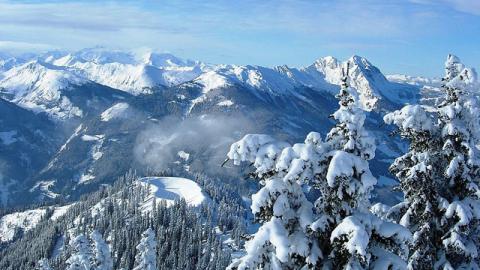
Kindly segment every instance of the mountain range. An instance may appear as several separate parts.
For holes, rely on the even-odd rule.
[[[97,48],[91,48],[73,52],[58,51],[17,56],[0,53],[0,201],[3,206],[16,206],[42,202],[72,200],[105,184],[112,184],[117,177],[132,169],[146,176],[150,171],[186,172],[201,172],[217,177],[236,179],[245,187],[251,185],[237,170],[220,167],[230,143],[247,133],[267,133],[292,142],[302,138],[310,131],[327,132],[334,122],[328,117],[338,106],[334,96],[339,90],[343,70],[348,66],[349,84],[357,90],[363,109],[369,112],[367,127],[375,134],[378,144],[376,157],[371,166],[380,183],[377,189],[377,199],[388,203],[397,199],[386,192],[394,182],[387,169],[392,160],[405,150],[405,144],[396,139],[387,139],[391,130],[381,124],[383,114],[408,103],[416,103],[434,98],[439,80],[412,77],[405,75],[385,75],[365,58],[355,55],[343,62],[331,56],[318,59],[306,67],[296,68],[286,66],[266,67],[251,65],[219,65],[181,59],[171,54],[147,52],[138,53]]]

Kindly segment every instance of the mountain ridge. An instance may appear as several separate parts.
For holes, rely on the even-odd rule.
[[[350,83],[359,93],[362,105],[367,110],[372,110],[380,100],[386,100],[397,103],[404,91],[410,100],[414,98],[415,91],[410,85],[391,82],[372,64],[365,58],[355,55],[345,61],[341,61],[331,56],[323,57],[316,60],[309,66],[298,68],[292,68],[285,65],[272,67],[267,67],[252,65],[234,65],[222,64],[218,65],[206,64],[198,61],[184,60],[167,53],[159,53],[147,52],[142,54],[120,51],[109,51],[104,49],[92,48],[71,53],[61,52],[50,52],[36,56],[37,60],[26,62],[31,64],[14,65],[0,75],[0,87],[4,89],[15,89],[15,92],[25,91],[30,87],[38,89],[40,93],[31,98],[49,101],[49,95],[58,96],[55,91],[75,85],[79,85],[93,82],[106,86],[124,91],[134,95],[151,94],[154,88],[172,87],[192,82],[203,86],[204,92],[229,85],[242,84],[253,90],[265,91],[274,95],[290,94],[298,87],[308,87],[335,92],[339,85],[343,70],[349,63],[351,76]],[[24,68],[33,63],[42,67],[43,72]],[[76,111],[73,117],[81,117],[80,112]],[[43,104],[34,104],[41,108]]]

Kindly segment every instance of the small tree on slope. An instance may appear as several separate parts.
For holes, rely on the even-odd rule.
[[[473,70],[465,69],[456,57],[449,56],[446,63],[446,75],[442,88],[445,93],[445,99],[439,108],[429,108],[431,115],[421,106],[406,106],[401,110],[385,115],[385,122],[397,125],[401,136],[410,140],[410,149],[406,154],[396,159],[390,168],[400,181],[400,185],[405,197],[404,201],[391,209],[387,216],[407,227],[414,233],[408,265],[410,269],[477,269],[478,221],[480,217],[478,178],[478,156],[477,152],[478,116],[476,101],[469,89],[475,77]]]
[[[45,258],[42,259],[38,261],[38,266],[37,264],[36,270],[53,270],[50,266],[50,265],[47,259]]]
[[[92,263],[94,260],[94,255],[92,252],[88,238],[82,234],[75,237],[70,240],[69,245],[71,249],[71,255],[67,261],[66,260],[67,266],[66,270],[89,270],[93,269]]]
[[[103,239],[99,231],[93,230],[88,237],[82,234],[71,239],[69,244],[71,251],[71,255],[67,261],[67,270],[109,270],[113,269],[113,264],[108,244]]]
[[[155,234],[153,230],[149,228],[142,234],[142,238],[140,242],[137,246],[137,254],[135,257],[135,266],[133,270],[156,270],[156,243]]]
[[[99,270],[109,270],[113,269],[113,263],[109,246],[102,237],[102,236],[98,231],[94,230],[90,235],[91,241],[91,246],[93,251],[94,257],[94,269]]]

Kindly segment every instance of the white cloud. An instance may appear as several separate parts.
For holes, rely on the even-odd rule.
[[[33,43],[17,41],[4,40],[0,40],[0,50],[7,50],[13,52],[31,51],[29,52],[38,51],[42,51],[56,48],[53,45],[40,43]]]
[[[474,15],[480,16],[480,1],[476,0],[410,0],[410,2],[417,4],[429,5],[438,6],[444,6],[444,5],[457,11]]]
[[[475,15],[479,15],[480,17],[480,1],[476,0],[446,0],[446,2],[450,4],[456,9],[463,12],[468,13]]]

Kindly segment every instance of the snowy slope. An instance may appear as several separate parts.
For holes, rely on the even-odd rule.
[[[106,122],[116,118],[125,117],[126,115],[126,111],[127,111],[129,107],[128,103],[120,102],[122,103],[118,103],[106,110],[101,114],[101,121],[102,121]]]
[[[32,210],[28,210],[23,212],[18,212],[6,215],[0,218],[0,243],[10,241],[14,238],[16,232],[20,229],[26,231],[33,229],[36,225],[46,213],[46,209],[36,209]]]
[[[32,61],[25,64],[11,68],[3,74],[0,84],[0,94],[5,98],[25,108],[38,112],[44,111],[56,118],[64,119],[82,115],[83,113],[79,108],[74,106],[68,98],[62,94],[61,90],[67,89],[74,85],[82,85],[88,81],[78,76],[66,69],[37,61]]]
[[[151,192],[149,200],[143,205],[143,209],[148,209],[152,208],[153,198],[166,201],[169,205],[174,203],[174,201],[182,198],[191,206],[198,206],[207,201],[208,201],[208,196],[204,193],[199,185],[193,181],[185,178],[173,177],[146,177],[138,180],[141,184],[149,187]]]
[[[361,103],[364,109],[371,110],[375,108],[380,100],[385,99],[390,102],[401,103],[414,100],[418,89],[410,85],[391,82],[382,74],[380,70],[363,57],[354,56],[347,60],[342,62],[330,56],[316,60],[312,65],[301,68],[291,68],[287,66],[279,66],[271,68],[256,66],[219,65],[197,77],[193,82],[202,86],[204,94],[214,89],[222,88],[238,84],[244,85],[250,88],[277,95],[297,94],[297,89],[303,87],[309,87],[314,89],[336,93],[341,82],[342,70],[349,65],[350,83],[359,93]]]
[[[186,61],[180,59],[170,54],[148,52],[141,54],[136,54],[131,52],[115,51],[111,51],[100,48],[94,48],[92,49],[85,49],[75,53],[69,54],[57,59],[51,58],[50,60],[54,65],[68,67],[81,76],[97,83],[125,91],[135,95],[151,93],[151,88],[159,86],[170,86],[192,80],[201,74],[204,65],[198,62]]]
[[[5,215],[0,218],[0,243],[9,241],[13,240],[17,233],[20,231],[26,232],[34,228],[40,222],[47,212],[47,208],[39,208],[37,209],[28,210],[21,212],[16,212],[9,214]],[[51,220],[56,220],[65,214],[70,207],[75,204],[69,204],[64,206],[54,207],[52,215],[50,217]]]

